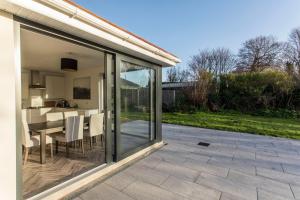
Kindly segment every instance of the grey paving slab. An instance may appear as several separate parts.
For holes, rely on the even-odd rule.
[[[201,175],[196,182],[201,185],[207,186],[208,187],[213,188],[219,191],[228,193],[234,195],[238,197],[244,198],[248,200],[256,200],[257,198],[256,188],[257,187],[244,184],[225,178],[205,173],[201,173]]]
[[[282,164],[282,165],[284,172],[300,176],[300,164]]]
[[[246,199],[239,196],[236,196],[231,194],[225,193],[223,192],[221,195],[221,196],[220,200],[246,200]]]
[[[83,200],[135,200],[124,193],[117,190],[105,184],[101,184],[86,192],[80,195],[80,198]]]
[[[300,200],[300,186],[291,185],[291,188],[295,197],[295,199]]]
[[[120,199],[125,200],[192,200],[196,199],[203,200],[276,200],[288,200],[292,199],[300,200],[300,141],[241,133],[237,133],[174,125],[163,124],[163,133],[164,141],[169,144],[159,150],[137,162],[131,166],[106,180],[88,191],[75,198],[77,200],[93,199],[108,200]],[[210,143],[210,147],[204,147],[196,144],[201,141]]]
[[[184,181],[175,177],[171,176],[160,186],[163,188],[172,192],[172,191],[183,196],[185,196],[192,200],[219,200],[220,198],[221,192],[201,185],[187,181]]]
[[[181,200],[188,199],[183,196],[173,193],[161,188],[147,183],[141,182],[135,182],[127,187],[124,191],[124,193],[134,198],[134,199],[145,200]]]
[[[134,178],[135,177],[127,173],[119,173],[110,178],[105,182],[106,184],[111,186],[121,191],[122,190],[132,183],[138,179]]]
[[[183,167],[184,166],[191,169],[196,170],[200,172],[205,172],[216,175],[220,176],[225,177],[228,175],[229,168],[221,167],[220,167],[216,165],[209,164],[201,161],[190,159],[183,163]]]
[[[300,176],[290,174],[282,172],[280,172],[272,170],[261,168],[257,168],[257,175],[268,178],[279,181],[280,182],[296,185],[300,186]]]
[[[125,173],[135,178],[135,179],[143,181],[148,183],[153,184],[159,185],[168,178],[169,174],[150,168],[143,166],[133,166],[129,168],[123,171],[125,172],[122,173]]]
[[[254,186],[261,189],[271,192],[278,195],[284,196],[288,198],[294,198],[293,193],[291,189],[289,184],[279,182],[274,180],[259,176],[254,176],[241,173],[234,170],[229,171],[228,179],[229,179],[237,183],[241,183],[247,185]]]
[[[295,198],[290,199],[292,198],[289,198],[282,196],[279,195],[271,192],[260,189],[258,189],[258,200],[292,200]]]
[[[189,181],[194,182],[196,179],[200,174],[200,172],[189,168],[173,164],[167,162],[163,162],[161,163],[154,169],[160,172],[174,176],[180,178],[184,180],[188,180]]]

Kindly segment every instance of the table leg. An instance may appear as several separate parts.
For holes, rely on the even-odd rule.
[[[40,136],[40,162],[41,164],[45,164],[46,162],[46,157],[45,159],[46,155],[45,156],[46,152],[46,133],[45,131],[41,131]]]

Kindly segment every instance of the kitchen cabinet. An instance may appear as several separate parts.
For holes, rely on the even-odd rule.
[[[46,76],[45,80],[46,82],[46,91],[45,98],[48,99],[54,99],[65,98],[65,78],[61,76]]]
[[[21,91],[22,99],[26,100],[27,99],[29,98],[29,72],[22,72],[21,75]]]

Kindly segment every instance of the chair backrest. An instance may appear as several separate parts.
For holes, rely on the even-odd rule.
[[[30,140],[30,134],[29,127],[27,121],[27,111],[26,109],[22,109],[22,144],[26,147],[28,147]]]
[[[86,110],[85,113],[85,117],[89,117],[94,114],[98,114],[99,113],[98,109],[94,109],[92,110]]]
[[[25,147],[29,147],[30,141],[30,135],[29,128],[27,122],[23,121],[22,122],[22,143],[24,146]]]
[[[46,120],[49,122],[63,120],[63,113],[61,112],[56,112],[54,113],[46,113]]]
[[[66,121],[65,128],[66,134],[65,132],[66,141],[69,142],[75,141],[78,140],[83,139],[83,128],[84,116],[82,115],[80,116],[72,116],[67,118]]]
[[[102,113],[98,114],[95,114],[91,115],[90,119],[89,130],[90,137],[99,135],[103,134],[103,126],[104,114]]]
[[[78,112],[76,111],[66,111],[68,112],[64,112],[64,116],[66,120],[68,117],[78,116]]]
[[[22,109],[22,121],[28,122],[27,121],[27,110],[26,109]]]

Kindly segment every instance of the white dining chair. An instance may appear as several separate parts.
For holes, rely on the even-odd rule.
[[[30,148],[37,146],[40,146],[40,135],[31,136],[30,133],[29,127],[26,118],[26,109],[24,112],[22,109],[22,144],[24,148],[25,152],[23,164],[25,165],[27,162],[29,152]],[[53,158],[53,148],[52,144],[53,142],[52,138],[46,135],[46,145],[50,144],[51,154],[51,158]]]
[[[66,111],[68,112],[64,112],[64,118],[67,119],[69,117],[78,116],[78,111]]]
[[[85,117],[89,117],[94,114],[98,114],[99,113],[98,109],[93,109],[91,110],[86,110],[85,113]]]
[[[48,122],[52,122],[59,121],[64,119],[63,117],[63,113],[61,112],[53,112],[49,113],[46,113],[46,121]],[[48,130],[47,129],[46,134],[56,133],[63,132],[63,128],[54,128],[56,129]]]
[[[84,130],[84,137],[85,137],[89,138],[90,142],[90,147],[92,150],[92,139],[97,136],[100,136],[101,140],[101,143],[103,147],[104,130],[103,128],[104,114],[102,113],[98,114],[92,114],[90,117],[89,124],[89,128],[88,130]]]
[[[69,145],[71,142],[80,141],[82,141],[81,142],[82,153],[84,154],[83,132],[83,127],[84,117],[83,115],[79,116],[73,116],[69,117],[66,119],[65,128],[65,134],[58,134],[54,136],[54,138],[56,142],[56,153],[58,153],[58,142],[60,142],[65,143],[66,147],[66,153],[68,157],[69,155]]]
[[[63,113],[61,112],[54,112],[52,113],[46,113],[46,121],[49,122],[57,121],[65,119],[63,117]]]

